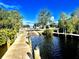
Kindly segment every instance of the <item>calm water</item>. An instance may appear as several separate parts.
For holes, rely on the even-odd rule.
[[[34,36],[30,37],[32,38],[33,49],[37,46],[39,46],[40,50],[40,54],[42,59],[79,59],[79,39],[75,38],[73,39],[69,38],[69,39],[60,38],[56,36],[55,36],[51,39],[48,40],[47,38],[47,40],[40,36]]]
[[[32,41],[33,49],[37,46],[39,46],[40,50],[40,54],[42,59],[79,59],[79,39],[75,38],[74,39],[68,38],[69,39],[60,38],[56,36],[52,36],[54,37],[51,39],[46,39],[48,40],[45,39],[41,36],[33,36],[31,37]],[[2,55],[3,56],[7,49],[6,44],[2,46],[0,46],[0,59],[1,59]]]

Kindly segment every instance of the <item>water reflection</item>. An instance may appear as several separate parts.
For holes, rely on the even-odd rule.
[[[48,39],[49,38],[36,37],[32,37],[32,39],[33,49],[37,44],[40,48],[40,52],[41,56],[42,59],[54,59],[52,58],[57,59],[61,59],[61,58],[60,54],[61,55],[60,51],[59,38],[57,37],[50,38]]]
[[[79,55],[77,54],[79,54],[78,49],[79,51],[78,47],[79,41],[77,38],[68,38],[66,41],[66,43],[63,38],[60,38],[61,42],[60,40],[61,48],[62,49],[61,52],[62,50],[63,59],[79,59]]]
[[[32,45],[33,49],[37,46],[39,46],[40,50],[40,54],[42,59],[79,59],[79,40],[76,36],[76,38],[71,38],[65,39],[61,37],[53,36],[53,38],[49,39],[45,38],[42,36],[33,36],[31,37],[32,41],[32,43],[33,47]],[[7,49],[6,45],[5,45],[1,47],[0,45],[0,59],[4,53],[5,53]]]
[[[59,37],[54,36],[52,37],[54,38],[50,39],[39,37],[33,37],[32,39],[33,47],[35,46],[33,45],[38,45],[40,48],[41,58],[44,59],[79,59],[79,39],[77,38],[70,38],[66,39]]]
[[[52,38],[48,39],[46,37],[40,46],[41,58],[44,59],[50,59],[54,56],[52,55],[53,53],[53,47],[52,43],[53,45]]]
[[[53,45],[53,55],[54,59],[62,59],[62,54],[60,46],[60,41],[58,37],[53,37],[53,41],[52,39]]]

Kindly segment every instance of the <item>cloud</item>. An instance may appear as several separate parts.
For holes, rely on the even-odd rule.
[[[24,23],[35,23],[33,21],[27,20],[23,20]]]
[[[58,24],[58,21],[56,20],[53,21],[55,22],[53,23]]]
[[[3,7],[7,9],[18,9],[19,7],[20,6],[8,5],[1,2],[0,3],[0,7]]]
[[[34,21],[26,20],[24,18],[23,23],[24,25],[28,25],[33,26],[33,25],[35,22]]]
[[[53,17],[52,15],[51,20],[54,21],[54,16]]]
[[[51,18],[51,19],[54,23],[58,24],[58,23],[57,19],[56,21],[53,15]]]

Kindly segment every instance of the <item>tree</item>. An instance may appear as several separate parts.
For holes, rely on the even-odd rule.
[[[76,25],[76,33],[79,34],[79,17]]]
[[[58,25],[61,31],[65,32],[66,28],[67,21],[67,17],[65,13],[63,12],[62,12],[60,17]]]
[[[31,28],[30,27],[30,25],[23,25],[23,27]]]
[[[72,33],[75,31],[75,28],[74,28],[72,20],[68,20],[67,23],[67,32]]]
[[[53,22],[51,25],[50,23],[50,27],[54,27],[54,26]]]
[[[79,8],[77,8],[74,12],[73,11],[71,15],[73,19],[73,23],[75,27],[75,32],[78,33],[79,33]]]
[[[11,21],[10,24],[11,25],[12,23],[12,27],[18,29],[22,26],[22,19],[21,21],[22,18],[20,14],[15,10],[11,11],[8,11],[9,17],[8,15],[8,20]]]
[[[72,11],[71,16],[72,16],[76,15],[79,19],[79,8],[78,8],[73,12]]]
[[[21,21],[22,18],[18,11],[14,10],[10,10],[12,11],[8,10],[8,11],[1,8],[0,9],[0,45],[2,45],[6,43],[6,38],[7,36],[11,41],[12,43],[14,40],[14,38],[19,29],[22,25],[22,19]],[[6,36],[6,37],[4,36],[5,34]]]
[[[40,11],[42,12],[39,13],[38,19],[38,23],[41,25],[43,26],[41,27],[45,27],[51,20],[50,17],[51,19],[51,14],[48,10],[44,9]]]

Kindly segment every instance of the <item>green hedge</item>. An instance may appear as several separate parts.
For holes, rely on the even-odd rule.
[[[16,30],[6,29],[1,29],[0,32],[0,46],[6,43],[6,42],[9,38],[11,41],[11,45],[13,43],[16,32]]]

